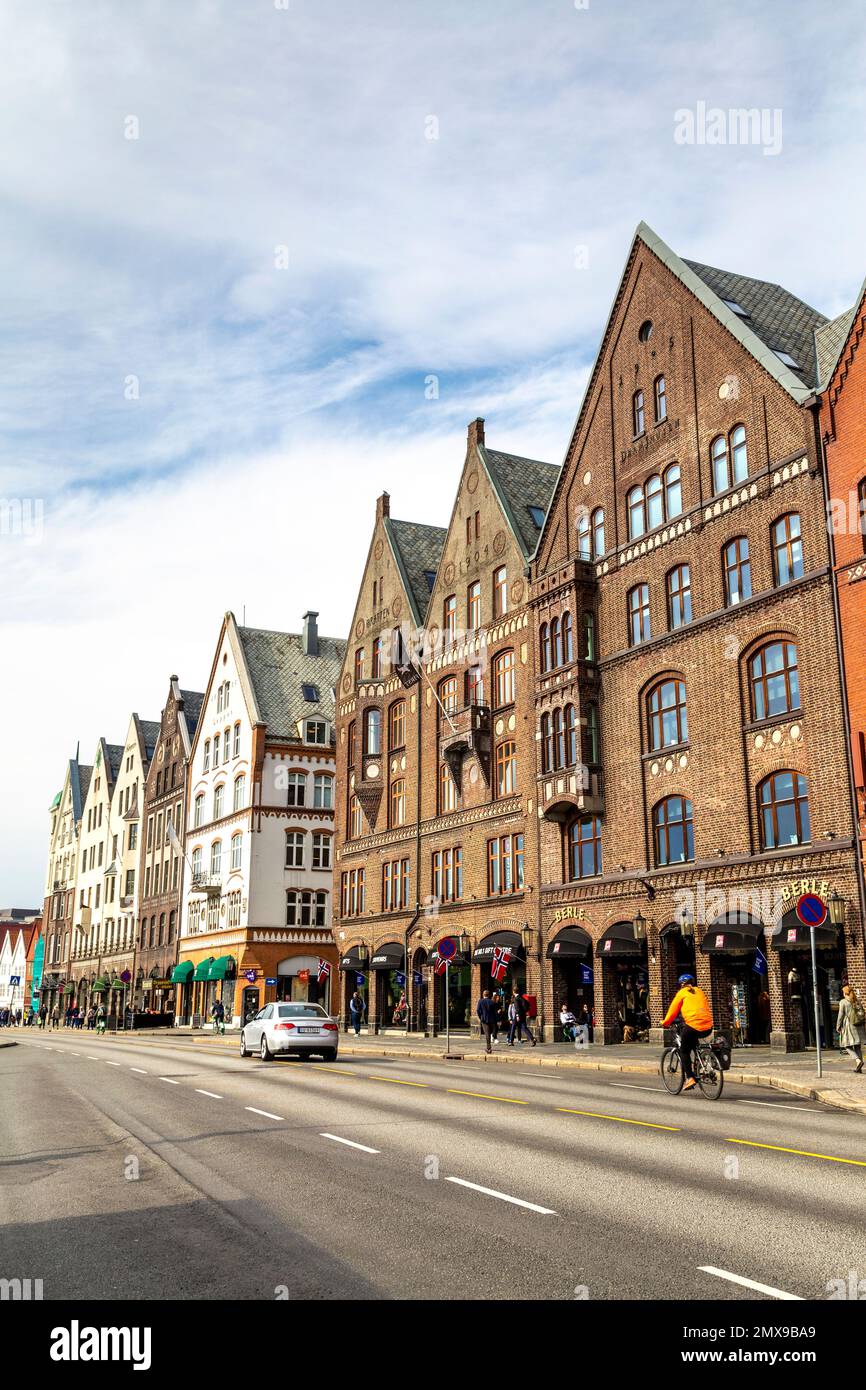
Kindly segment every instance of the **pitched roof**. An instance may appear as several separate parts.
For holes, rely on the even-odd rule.
[[[183,700],[183,712],[185,716],[190,740],[194,735],[204,700],[204,693],[181,690],[181,696]]]
[[[147,753],[151,755],[159,740],[161,725],[159,722],[144,720],[139,720],[139,724]]]
[[[738,316],[772,352],[786,351],[798,366],[790,368],[805,385],[816,386],[818,381],[815,364],[814,332],[827,324],[826,317],[780,285],[712,267],[690,260],[684,262],[720,299],[738,304],[746,313]]]
[[[527,560],[534,554],[551,498],[560,472],[560,466],[507,453],[479,444],[478,449],[511,526]],[[542,517],[541,524],[537,522],[529,508],[540,509]]]
[[[104,745],[106,752],[111,779],[116,780],[121,767],[125,750],[124,746],[112,745],[105,743]]]
[[[384,524],[401,571],[405,587],[413,604],[416,623],[421,624],[429,606],[431,587],[426,576],[437,572],[447,533],[445,528],[410,522],[397,521],[386,516]]]
[[[82,765],[73,759],[70,763],[70,770],[73,811],[73,817],[76,822],[81,820],[93,770],[92,765]]]
[[[298,738],[297,724],[302,719],[318,715],[333,724],[335,717],[335,692],[345,654],[346,643],[342,640],[319,636],[317,656],[305,654],[302,635],[237,627],[260,715],[267,725],[267,737],[273,739]],[[306,701],[302,688],[304,684],[316,686],[319,696],[318,701]]]

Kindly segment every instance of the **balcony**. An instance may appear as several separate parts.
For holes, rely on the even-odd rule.
[[[603,773],[580,766],[570,769],[562,769],[538,778],[538,802],[539,814],[549,821],[563,821],[571,819],[576,814],[601,816],[604,812]]]
[[[203,895],[209,898],[220,896],[222,887],[221,876],[216,874],[206,873],[200,873],[192,877],[190,890],[192,894]]]
[[[491,719],[489,705],[473,703],[460,710],[441,714],[439,736],[440,758],[448,764],[456,785],[460,786],[462,762],[469,755],[476,756],[486,780],[490,779]]]

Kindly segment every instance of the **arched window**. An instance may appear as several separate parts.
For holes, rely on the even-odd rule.
[[[555,767],[559,769],[564,768],[566,760],[564,730],[562,712],[561,708],[556,708],[553,713],[553,736]]]
[[[389,746],[392,751],[405,746],[406,736],[406,700],[397,700],[390,706],[389,715]]]
[[[550,714],[546,712],[542,715],[540,723],[541,737],[541,752],[542,772],[546,774],[553,770],[554,765],[553,758],[553,746],[552,727]]]
[[[569,767],[575,766],[578,760],[577,741],[577,725],[575,709],[573,705],[569,704],[565,706],[564,715],[565,741],[565,765]]]
[[[585,762],[591,766],[599,763],[600,759],[600,742],[598,705],[591,703],[587,707],[585,730]]]
[[[573,652],[572,619],[570,611],[563,612],[561,623],[563,654],[565,664],[570,664],[573,660]]]
[[[552,657],[552,665],[554,669],[559,668],[563,663],[563,656],[561,626],[560,619],[556,617],[552,619],[550,626]]]
[[[727,543],[722,552],[726,606],[733,606],[751,597],[752,591],[748,538],[738,537]]]
[[[452,715],[457,712],[459,703],[458,696],[458,680],[456,676],[450,676],[441,681],[438,688],[440,711],[443,717],[447,715]]]
[[[234,812],[243,809],[245,798],[245,774],[239,774],[234,780],[233,808]]]
[[[547,623],[543,623],[540,628],[539,639],[541,672],[544,673],[550,669],[551,661],[551,654],[550,635],[549,628]]]
[[[665,514],[666,520],[670,520],[682,513],[682,502],[681,469],[679,463],[673,463],[665,470],[664,477],[665,505]]]
[[[672,678],[661,681],[652,688],[647,698],[649,739],[650,751],[656,751],[688,742],[687,705],[685,683],[681,680]]]
[[[668,625],[670,631],[692,622],[692,608],[689,565],[680,565],[668,573],[666,583],[667,593]]]
[[[516,741],[508,740],[497,745],[495,755],[495,791],[498,798],[506,797],[515,793],[517,789],[516,770],[517,772]]]
[[[392,782],[390,792],[390,824],[392,828],[404,825],[406,820],[406,778],[399,778]]]
[[[445,814],[455,811],[458,805],[458,790],[449,766],[444,760],[439,767],[439,814]]]
[[[634,646],[650,638],[650,617],[649,586],[645,584],[640,584],[631,589],[628,596],[629,644]]]
[[[230,865],[233,872],[241,869],[242,855],[242,835],[238,833],[232,836],[231,843],[231,854]]]
[[[365,722],[365,755],[370,756],[377,756],[381,754],[381,711],[376,708],[371,708],[366,711]]]
[[[644,535],[646,528],[646,517],[643,487],[635,486],[627,493],[628,527],[629,539],[634,539]]]
[[[664,513],[662,481],[659,475],[654,475],[647,480],[645,489],[646,503],[647,526],[648,530],[652,530],[662,525],[664,521]]]
[[[672,796],[658,803],[653,812],[656,865],[661,866],[694,860],[693,810],[691,801],[678,796]]]
[[[781,771],[771,775],[758,785],[758,805],[762,848],[766,850],[807,843],[811,838],[807,780],[801,774],[791,771]]]
[[[219,875],[221,871],[221,850],[222,848],[220,839],[212,842],[210,853],[210,871],[211,875]]]
[[[605,554],[605,531],[604,512],[602,508],[597,508],[592,515],[593,553],[595,558],[599,558]]]
[[[571,880],[575,880],[600,875],[602,871],[601,822],[598,817],[588,817],[571,822],[568,828],[568,875]]]
[[[585,661],[592,662],[596,661],[595,642],[595,620],[594,615],[591,611],[586,611],[583,616],[584,636],[584,648],[583,653]]]
[[[727,442],[724,436],[718,436],[711,442],[710,451],[714,493],[719,493],[726,490],[730,485],[729,476]]]
[[[793,512],[778,519],[773,525],[771,531],[773,560],[774,582],[778,587],[803,577],[804,569],[800,516]]]
[[[444,645],[449,645],[454,642],[456,634],[456,595],[452,595],[446,597],[443,603],[443,623],[442,632]]]
[[[347,766],[350,771],[354,764],[357,751],[356,724],[353,720],[348,726],[347,737]]]
[[[800,698],[797,648],[793,642],[777,641],[763,646],[749,660],[749,677],[752,719],[757,721],[782,715],[800,709]]]
[[[495,707],[500,708],[515,701],[515,676],[514,651],[510,649],[497,654],[493,662],[493,679]]]
[[[744,481],[748,478],[748,459],[745,427],[740,423],[730,433],[730,451],[732,467],[733,482],[738,483]]]
[[[645,429],[645,413],[644,394],[642,390],[634,392],[632,405],[633,411],[633,435],[636,437],[644,433]]]
[[[359,838],[363,833],[363,814],[360,801],[356,794],[353,794],[350,799],[349,806],[349,834],[350,838]]]
[[[582,559],[591,559],[590,527],[591,526],[590,517],[587,512],[582,511],[579,517],[577,527],[577,554]]]
[[[659,423],[665,420],[667,415],[666,396],[666,388],[665,377],[662,375],[655,379],[654,387],[655,422]]]

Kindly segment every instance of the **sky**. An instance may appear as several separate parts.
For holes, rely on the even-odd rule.
[[[0,503],[7,502],[0,538],[0,715],[6,734],[0,760],[0,904],[33,907],[43,902],[50,808],[71,755],[91,763],[99,736],[121,743],[132,711],[158,721],[173,672],[185,688],[204,689],[224,611],[253,626],[298,631],[306,608],[318,609],[324,634],[347,634],[380,492],[389,490],[393,516],[446,525],[463,462],[467,422],[482,415],[492,446],[560,463],[636,226],[643,219],[681,255],[782,284],[831,317],[849,306],[866,273],[864,154],[866,15],[860,0],[840,0],[828,14],[814,3],[687,0],[300,0],[6,0],[0,11],[5,93],[0,108]],[[698,138],[707,110],[759,108],[782,139],[711,144]]]

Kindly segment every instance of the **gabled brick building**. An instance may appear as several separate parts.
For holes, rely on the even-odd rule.
[[[447,1016],[441,977],[431,975],[437,942],[456,937],[461,951],[451,971],[448,1010],[452,1028],[470,1027],[478,991],[489,986],[493,947],[507,944],[512,958],[499,988],[540,992],[540,968],[531,947],[536,829],[530,811],[534,792],[534,733],[531,709],[533,674],[527,571],[559,469],[487,447],[482,420],[469,426],[466,456],[448,530],[392,520],[387,493],[380,500],[339,692],[336,895],[338,899],[343,1011],[359,980],[373,1028],[391,1025],[408,972],[412,1027],[443,1028]]]
[[[819,933],[822,1031],[831,1040],[835,1000],[847,975],[864,984],[863,946],[840,680],[834,653],[833,597],[814,411],[815,334],[827,320],[781,287],[682,260],[642,223],[634,239],[579,414],[532,570],[538,734],[541,929],[550,966],[548,1018],[562,1003],[594,1002],[598,1039],[608,1042],[657,1028],[679,971],[689,965],[713,1000],[715,1016],[740,1039],[793,1048],[812,1037],[808,941],[790,909],[803,883],[842,900],[844,930],[829,925]],[[568,612],[576,636],[572,661],[564,650],[560,630]],[[581,751],[569,740],[567,710],[577,711]]]

